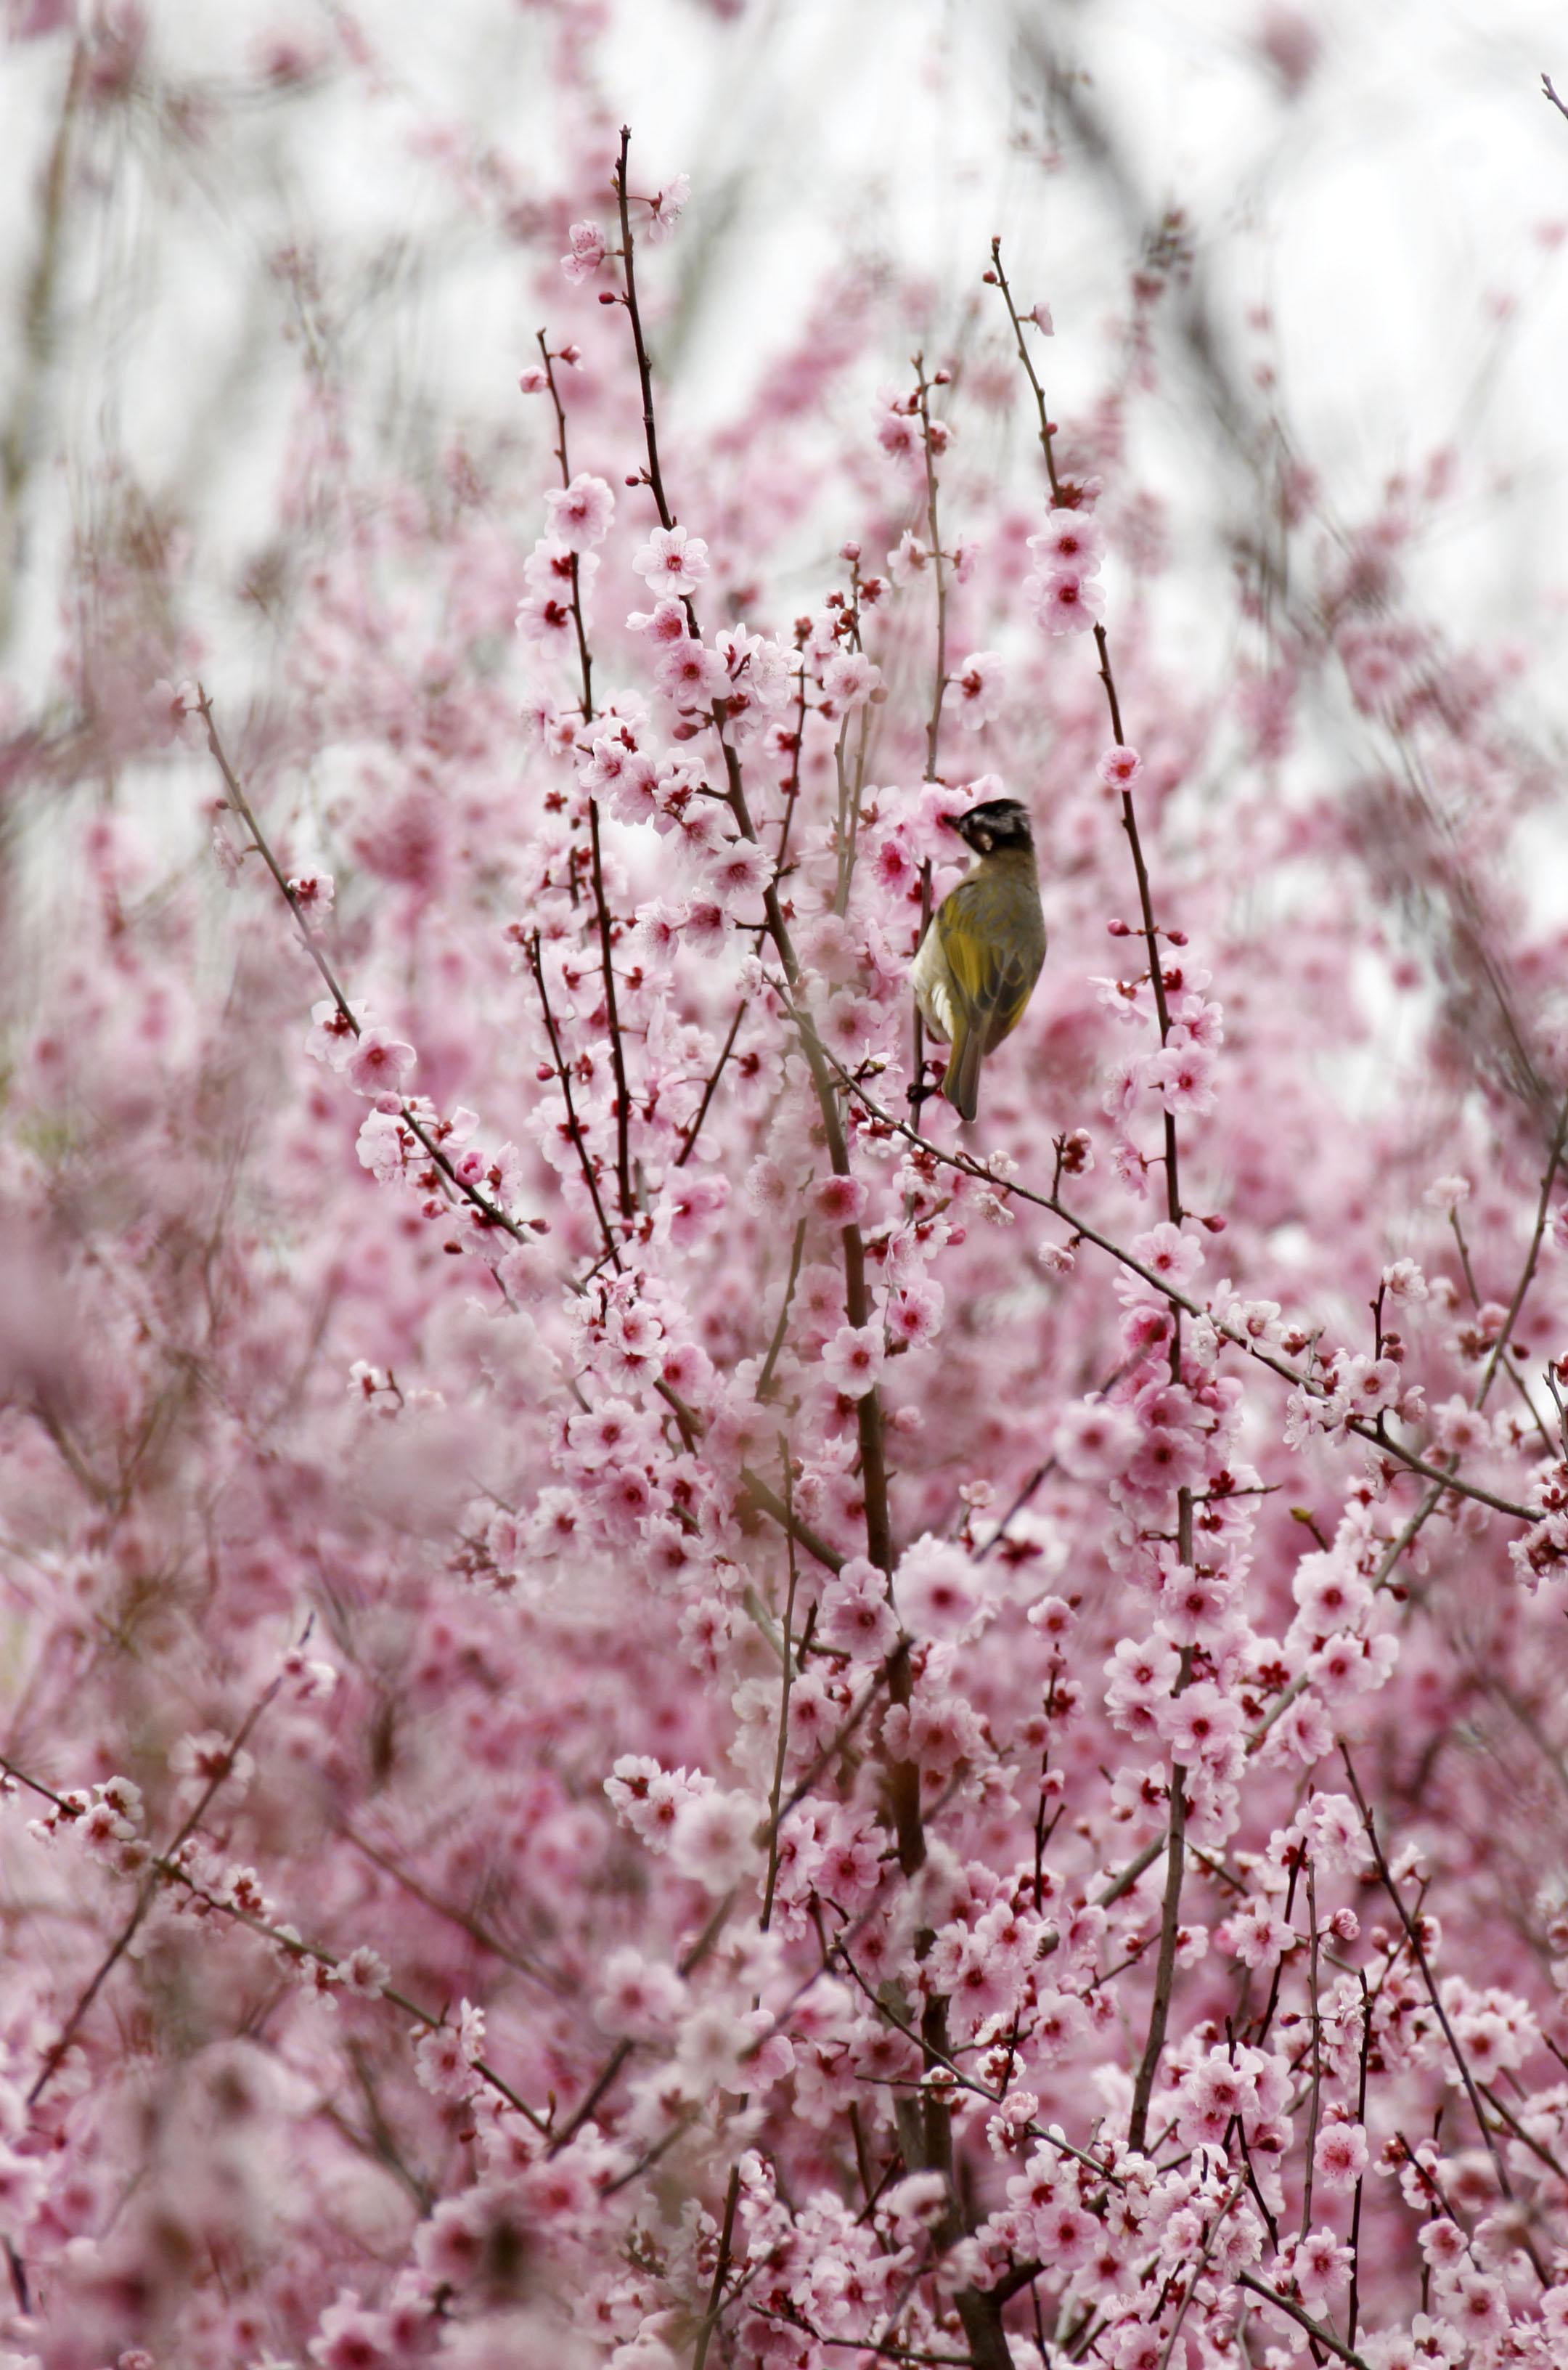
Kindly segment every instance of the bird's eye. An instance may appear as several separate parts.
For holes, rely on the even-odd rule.
[[[977,846],[981,853],[991,853],[994,844],[992,834],[986,830],[979,830],[975,834]]]

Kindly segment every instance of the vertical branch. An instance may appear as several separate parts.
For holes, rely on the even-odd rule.
[[[921,1108],[927,1091],[924,1085],[924,1038],[923,1017],[918,999],[913,999],[913,1047],[912,1083],[908,1093],[917,1128]],[[933,906],[931,859],[922,860],[921,870],[921,915],[917,951],[931,924]]]
[[[765,1932],[770,1928],[778,1873],[780,1811],[788,1741],[789,1708],[794,1670],[793,1619],[798,1578],[794,1524],[792,1460],[788,1438],[781,1435],[780,1447],[784,1483],[788,1564],[788,1582],[783,1628],[781,1699],[775,1760],[770,1800],[768,1869],[760,1927]]]
[[[1001,262],[1000,237],[993,237],[990,247],[992,261],[990,270],[983,276],[1000,288],[1007,309],[1015,341],[1017,352],[1035,397],[1038,418],[1038,437],[1043,452],[1054,505],[1062,503],[1063,490],[1055,467],[1053,449],[1053,424],[1049,420],[1043,386],[1027,350],[1022,325]]]
[[[593,883],[612,1072],[615,1083],[616,1169],[620,1214],[624,1223],[629,1223],[635,1214],[630,1166],[630,1098],[616,999],[612,960],[612,929],[604,890],[598,801],[589,794],[589,815]]]
[[[601,1197],[592,1158],[577,1114],[571,1087],[569,1065],[565,1055],[547,992],[538,932],[529,937],[526,951],[537,987],[558,1078],[565,1101],[568,1131],[589,1191],[610,1262],[620,1271],[623,1264]]]
[[[880,1393],[875,1386],[857,1401],[857,1429],[865,1513],[867,1556],[890,1583],[894,1562],[883,1409]],[[622,299],[630,320],[643,399],[647,482],[665,527],[675,523],[664,489],[658,454],[651,377],[636,292],[626,171],[630,130],[623,126],[614,181],[620,216],[625,286]],[[830,1168],[837,1176],[852,1175],[843,1120],[829,1064],[808,1021],[801,1014],[797,1030],[819,1110]],[[889,1763],[889,1786],[900,1864],[906,1875],[915,1873],[926,1858],[918,1771],[912,1763]],[[840,1230],[847,1321],[857,1329],[868,1323],[872,1312],[864,1248],[858,1225],[852,1222]],[[747,800],[739,754],[724,731],[724,703],[716,702],[714,716],[726,769],[727,802],[741,836],[756,845],[760,838]],[[780,902],[776,875],[763,890],[765,930],[775,949],[792,997],[800,992],[800,969]],[[907,1647],[902,1647],[888,1662],[888,1685],[895,1701],[907,1706],[912,1693]],[[694,604],[686,604],[696,631]]]
[[[651,364],[642,329],[635,281],[635,243],[631,224],[626,175],[631,129],[624,124],[620,132],[620,151],[612,177],[622,235],[622,258],[625,281],[624,302],[632,326],[642,404],[642,415],[647,460],[646,480],[653,495],[662,526],[668,530],[675,524],[675,516],[666,498],[658,452]]]
[[[933,445],[930,404],[931,385],[924,374],[922,354],[913,359],[917,375],[917,399],[921,424],[926,497],[926,519],[935,590],[935,650],[933,701],[926,726],[926,758],[924,777],[928,782],[939,779],[937,762],[943,707],[948,682],[946,668],[946,617],[947,593],[939,529],[937,477]],[[938,374],[939,384],[946,374]]]
[[[1319,2007],[1321,1938],[1316,1908],[1314,1864],[1309,1855],[1306,1869],[1310,1935],[1310,2087],[1309,2125],[1303,2173],[1300,2235],[1304,2239],[1310,2226],[1315,2152],[1321,2114],[1322,2069],[1322,2019]]]
[[[1150,880],[1140,841],[1135,805],[1130,789],[1122,789],[1122,821],[1132,856],[1139,899],[1141,926],[1149,960],[1150,976],[1162,1047],[1168,1043],[1171,1024],[1159,946],[1160,932],[1154,917]],[[1103,625],[1096,623],[1093,632],[1100,661],[1099,673],[1105,690],[1114,741],[1117,747],[1127,747],[1110,657],[1108,638]],[[1177,1142],[1174,1116],[1167,1110],[1163,1115],[1168,1215],[1172,1224],[1179,1225],[1183,1216],[1177,1161]]]
[[[1435,1981],[1418,1926],[1400,1894],[1348,1751],[1342,1739],[1340,1752],[1382,1888],[1392,1905],[1423,1980],[1425,1989],[1459,2076],[1479,2130],[1493,2159],[1495,2177],[1503,2197],[1511,2200],[1514,2195],[1493,2122],[1485,2114],[1475,2081]]]
[[[1139,2152],[1145,2148],[1150,2104],[1165,2039],[1173,1985],[1184,1873],[1186,1808],[1185,1766],[1173,1761],[1171,1779],[1170,1822],[1166,1850],[1166,1877],[1162,1915],[1161,1937],[1149,2031],[1136,2081],[1129,2123],[1129,2146]],[[1192,1492],[1184,1487],[1178,1493],[1178,1550],[1182,1563],[1190,1566],[1193,1560]],[[1184,1648],[1174,1693],[1181,1694],[1191,1679],[1192,1650]]]
[[[1356,2176],[1349,2238],[1352,2260],[1347,2308],[1347,2334],[1352,2348],[1357,2335],[1360,2272],[1359,2250],[1364,2175]],[[1357,1970],[1361,1996],[1362,2028],[1358,2074],[1357,2123],[1365,2129],[1368,2083],[1371,2042],[1372,2005],[1365,1973]]]
[[[631,1099],[625,1069],[623,1036],[618,1013],[612,958],[612,928],[605,893],[598,801],[590,791],[588,796],[591,870],[612,1065],[615,1084],[616,1168],[619,1211],[624,1225],[635,1215],[630,1157]],[[580,678],[580,708],[585,731],[593,724],[592,664],[582,605],[578,553],[570,554],[570,608],[574,623]],[[570,485],[566,414],[554,373],[554,359],[543,329],[536,334],[556,421],[556,457],[564,488]]]

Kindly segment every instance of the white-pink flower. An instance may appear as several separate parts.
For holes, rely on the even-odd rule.
[[[877,696],[883,681],[880,671],[864,652],[843,650],[830,659],[823,670],[822,682],[825,694],[841,708],[854,709]]]
[[[579,554],[602,541],[612,524],[615,500],[608,483],[596,476],[578,473],[566,488],[549,491],[544,498],[550,513],[550,531],[573,552]]]
[[[1062,1411],[1052,1437],[1052,1452],[1063,1470],[1077,1480],[1092,1481],[1108,1478],[1123,1470],[1139,1444],[1142,1432],[1131,1409],[1096,1398],[1078,1401]]]
[[[690,536],[687,530],[680,525],[654,528],[648,542],[635,552],[633,565],[657,596],[667,594],[683,596],[692,593],[708,573],[708,547],[704,539]]]
[[[744,1793],[714,1791],[684,1801],[675,1815],[669,1851],[675,1867],[713,1892],[721,1892],[738,1882],[757,1859],[757,1830],[762,1815],[759,1805]]]
[[[1131,789],[1142,769],[1142,761],[1137,751],[1124,744],[1118,744],[1106,752],[1099,760],[1096,770],[1098,779],[1108,790],[1118,792]]]
[[[819,1635],[834,1650],[862,1658],[879,1659],[890,1652],[898,1636],[898,1624],[889,1604],[883,1575],[864,1558],[848,1562],[825,1593]]]
[[[1320,2132],[1314,2152],[1314,2171],[1324,2188],[1335,2192],[1349,2192],[1367,2170],[1370,2157],[1364,2128],[1358,2123],[1350,2122],[1328,2123]]]
[[[880,1375],[886,1354],[880,1328],[874,1324],[856,1329],[846,1325],[824,1346],[821,1357],[823,1370],[830,1383],[842,1396],[859,1398],[874,1388]]]
[[[1003,661],[996,652],[979,651],[966,657],[950,682],[959,720],[969,730],[978,731],[996,717],[1006,689],[1006,672]]]
[[[963,1636],[983,1606],[984,1593],[975,1567],[965,1548],[926,1534],[906,1549],[895,1572],[895,1592],[899,1612],[907,1627],[917,1635],[949,1640]]]
[[[1172,1114],[1204,1115],[1214,1109],[1216,1099],[1212,1079],[1216,1064],[1214,1053],[1198,1043],[1172,1044],[1148,1060],[1142,1073],[1145,1083]]]
[[[677,176],[648,201],[648,215],[643,226],[644,234],[650,243],[659,244],[672,234],[690,198],[691,187],[689,177],[683,173]]]
[[[596,222],[585,221],[570,224],[569,232],[570,249],[561,259],[561,270],[569,282],[579,283],[592,277],[605,259],[607,249],[604,233]]]
[[[1104,611],[1104,592],[1095,578],[1066,571],[1045,580],[1030,579],[1026,583],[1036,622],[1049,634],[1058,635],[1089,631]]]
[[[1028,537],[1028,548],[1036,555],[1036,567],[1042,575],[1068,574],[1087,577],[1097,574],[1104,557],[1104,533],[1093,517],[1076,509],[1053,510],[1043,533]]]
[[[367,1097],[400,1092],[418,1064],[415,1048],[377,1027],[362,1030],[342,1068],[354,1090]]]
[[[704,887],[728,912],[738,905],[754,905],[773,877],[773,859],[754,841],[739,839],[727,844],[708,859],[703,873]]]
[[[715,698],[722,697],[729,686],[727,671],[718,656],[697,639],[686,639],[672,642],[656,665],[655,675],[660,691],[683,710],[707,709]]]

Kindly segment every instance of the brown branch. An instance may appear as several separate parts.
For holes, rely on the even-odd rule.
[[[926,727],[926,758],[924,779],[930,783],[938,780],[937,761],[942,714],[948,680],[946,670],[946,617],[947,597],[939,531],[937,476],[931,435],[930,385],[923,371],[923,356],[916,356],[918,406],[922,432],[922,448],[926,489],[926,517],[935,588],[935,657],[933,703]]]
[[[970,1155],[936,1146],[876,1102],[856,1077],[817,1041],[818,1051],[872,1117],[933,1158],[1002,1194],[1013,1196],[1059,1217],[1076,1238],[1086,1240],[1143,1281],[1174,1309],[1212,1323],[1217,1333],[1292,1386],[1321,1400],[1327,1395],[1319,1382],[1241,1330],[1214,1317],[1211,1312],[1165,1281],[1063,1202],[1058,1194],[1042,1194],[1013,1179],[1001,1179]],[[1388,1437],[1365,1418],[1346,1417],[1342,1428],[1422,1478],[1529,1525],[1540,1519],[1539,1511],[1502,1497],[1435,1465]],[[790,1007],[798,1025],[811,1026],[804,1014]]]
[[[1054,504],[1060,504],[1062,490],[1056,471],[1053,451],[1053,426],[1049,420],[1043,385],[1025,346],[1022,325],[1001,262],[1000,237],[993,237],[990,247],[992,260],[990,275],[1002,294],[1013,332],[1018,354],[1035,397],[1039,421],[1038,435],[1045,459]]]
[[[642,415],[647,458],[647,480],[655,500],[661,524],[667,531],[675,524],[675,516],[667,500],[658,460],[650,362],[643,334],[635,281],[635,244],[631,225],[626,176],[631,128],[621,126],[619,157],[612,175],[622,232],[622,256],[625,284],[624,300],[631,321],[642,401]]]
[[[788,1582],[783,1629],[781,1701],[774,1767],[770,1799],[768,1870],[760,1925],[764,1932],[770,1928],[778,1874],[781,1801],[788,1743],[789,1704],[795,1668],[792,1630],[798,1576],[795,1547],[792,1471],[788,1441],[780,1441],[785,1488],[784,1513],[788,1548]]]
[[[693,1148],[748,1008],[748,1002],[744,998],[738,1005],[715,1068],[707,1076],[699,1106],[682,1138],[681,1147],[672,1165],[678,1168],[685,1165]]]
[[[1236,2273],[1237,2284],[1288,2316],[1330,2353],[1355,2370],[1369,2370],[1366,2359],[1335,2335],[1327,2326],[1310,2316],[1302,2307],[1243,2270]]]
[[[608,1256],[619,1272],[623,1264],[603,1204],[592,1160],[576,1110],[571,1089],[569,1066],[563,1050],[545,984],[539,936],[535,931],[529,938],[526,950],[537,988],[566,1106],[568,1131],[599,1223]]]
[[[198,1827],[214,1798],[230,1775],[235,1761],[261,1718],[283,1686],[288,1673],[280,1670],[254,1703],[224,1752],[223,1765],[205,1784],[195,1804],[169,1845],[155,1859],[123,1928],[72,2008],[26,2098],[29,2108],[35,2105],[52,2079],[104,1983],[132,1941],[156,1894],[164,1868],[177,1864],[177,1854]]]
[[[195,710],[204,720],[208,743],[224,785],[226,804],[243,822],[292,915],[301,938],[344,1025],[357,1038],[362,1033],[360,1023],[309,923],[297,896],[278,862],[221,742],[210,697],[199,684]],[[406,1099],[401,1098],[400,1117],[454,1193],[480,1212],[485,1220],[520,1243],[548,1230],[547,1222],[537,1219],[520,1224],[486,1194],[459,1176],[454,1165]]]

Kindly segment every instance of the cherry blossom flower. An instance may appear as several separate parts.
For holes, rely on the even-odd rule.
[[[678,524],[670,528],[655,528],[647,543],[639,547],[633,557],[633,566],[649,585],[656,596],[662,594],[683,596],[693,593],[708,573],[708,546],[703,539],[689,536],[687,529]]]
[[[944,1639],[958,1638],[969,1628],[983,1604],[983,1592],[971,1559],[960,1549],[926,1535],[904,1551],[894,1578],[898,1605],[907,1626],[922,1635]]]
[[[1033,616],[1047,634],[1059,636],[1090,631],[1104,609],[1104,592],[1096,579],[1092,575],[1063,571],[1043,579],[1029,579]]]
[[[661,189],[647,201],[648,213],[644,227],[644,235],[656,245],[671,236],[690,199],[691,186],[688,175],[680,174]]]
[[[594,276],[605,259],[607,250],[604,234],[599,224],[590,220],[570,224],[570,250],[561,260],[561,271],[569,282],[579,284]]]
[[[875,1387],[882,1372],[886,1352],[880,1326],[872,1325],[857,1328],[843,1325],[822,1350],[822,1371],[834,1389],[847,1398],[861,1398]]]
[[[1133,788],[1142,771],[1142,760],[1137,751],[1122,743],[1104,752],[1099,760],[1096,768],[1097,778],[1106,789],[1115,792],[1127,791]]]
[[[879,669],[863,653],[858,651],[841,651],[828,661],[823,672],[823,689],[837,707],[853,710],[879,696],[882,680]]]
[[[361,1032],[342,1068],[354,1090],[368,1097],[401,1092],[418,1064],[414,1047],[377,1028],[369,1028]]]
[[[1036,555],[1036,566],[1042,577],[1069,576],[1086,578],[1097,575],[1104,557],[1104,533],[1093,518],[1079,510],[1063,509],[1052,511],[1046,530],[1028,538],[1028,548]]]
[[[544,498],[550,516],[550,534],[578,555],[601,543],[610,531],[614,513],[614,499],[609,485],[599,477],[578,473],[565,489],[549,491]]]
[[[990,722],[998,715],[1006,688],[1006,668],[998,653],[982,651],[971,653],[956,669],[952,683],[959,720],[967,730],[978,731]]]
[[[773,878],[774,869],[772,857],[753,841],[737,839],[709,858],[703,870],[705,887],[727,910],[754,903]]]

